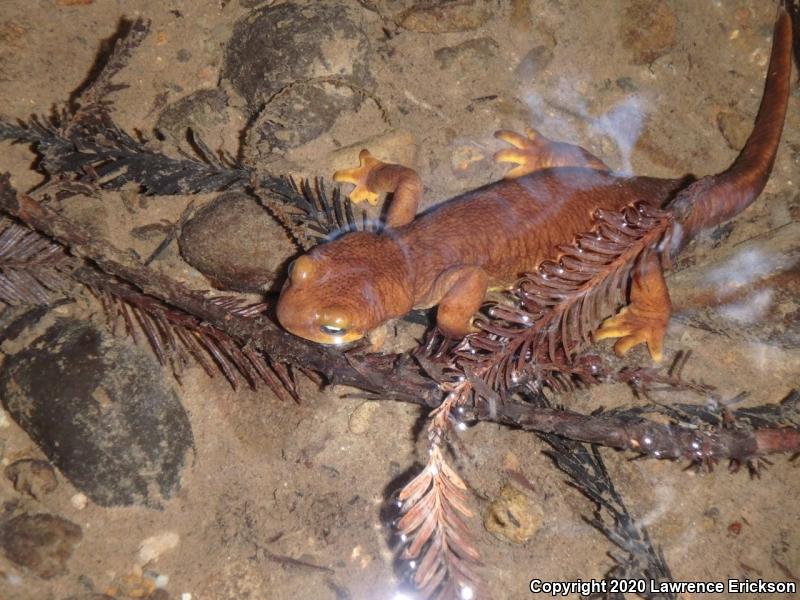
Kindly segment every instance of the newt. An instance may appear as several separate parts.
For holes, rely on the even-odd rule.
[[[277,319],[290,333],[323,344],[346,344],[369,335],[382,325],[415,309],[437,307],[436,323],[445,336],[462,337],[473,331],[472,322],[490,288],[508,287],[524,273],[533,272],[543,260],[557,258],[559,246],[592,229],[595,210],[619,211],[638,202],[672,212],[678,233],[671,248],[654,251],[632,273],[627,306],[601,323],[594,339],[619,338],[614,349],[620,355],[645,342],[653,360],[661,360],[665,331],[672,311],[659,252],[676,253],[700,231],[717,226],[741,212],[759,196],[771,172],[781,136],[790,88],[792,39],[792,22],[786,10],[779,8],[764,91],[752,132],[736,161],[722,173],[708,177],[670,179],[616,174],[602,161],[580,146],[553,141],[528,128],[526,137],[509,131],[497,131],[496,137],[512,145],[496,154],[494,160],[516,164],[505,178],[463,194],[416,215],[423,189],[419,175],[409,167],[384,163],[362,149],[359,167],[335,172],[334,181],[356,184],[350,196],[351,201],[377,203],[379,193],[393,194],[386,212],[385,227],[379,232],[352,232],[316,247],[293,261],[277,305]]]

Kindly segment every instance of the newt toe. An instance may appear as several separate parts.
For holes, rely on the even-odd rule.
[[[370,174],[385,164],[381,161],[372,156],[368,150],[364,149],[359,153],[359,167],[340,170],[335,172],[333,178],[335,182],[355,184],[355,188],[349,195],[350,200],[355,203],[359,203],[366,200],[371,205],[377,205],[378,199],[378,192],[371,189],[369,179]]]

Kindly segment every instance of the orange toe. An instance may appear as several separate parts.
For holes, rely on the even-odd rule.
[[[359,155],[360,167],[340,170],[335,172],[333,177],[334,181],[341,183],[350,183],[355,185],[354,189],[349,195],[350,200],[355,203],[366,201],[375,206],[378,201],[378,193],[372,190],[369,185],[368,179],[370,174],[376,169],[384,164],[370,154],[368,150],[362,149]]]
[[[624,307],[616,316],[605,320],[594,336],[597,341],[610,338],[619,338],[614,347],[615,352],[621,357],[632,348],[642,343],[646,344],[651,357],[656,362],[660,362],[663,357],[663,342],[668,321],[662,315],[650,314],[637,310],[635,306]]]
[[[509,130],[500,130],[494,133],[496,138],[509,144],[514,148],[500,150],[494,156],[495,162],[517,164],[503,177],[507,179],[520,177],[548,166],[548,154],[542,151],[547,147],[549,141],[531,128],[526,128],[526,136]]]

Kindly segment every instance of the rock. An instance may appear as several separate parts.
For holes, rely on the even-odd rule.
[[[340,114],[357,108],[362,100],[351,88],[324,82],[308,82],[290,88],[270,102],[262,111],[248,132],[247,143],[249,147],[255,150],[257,157],[270,160],[272,155],[280,155],[316,139],[330,129]]]
[[[489,506],[484,516],[484,527],[497,538],[517,544],[521,544],[532,538],[539,529],[543,521],[543,509],[538,505],[533,503],[527,495],[510,484],[506,484],[501,490],[499,495]]]
[[[155,128],[173,143],[190,153],[194,153],[187,139],[189,129],[202,140],[207,140],[209,131],[228,124],[229,120],[227,112],[228,97],[225,91],[221,89],[208,89],[196,91],[180,99],[164,108],[160,115]]]
[[[154,578],[145,575],[139,567],[134,567],[131,572],[121,575],[114,580],[113,584],[104,590],[107,594],[111,595],[115,598],[141,598],[148,599],[157,590]]]
[[[78,510],[84,510],[88,504],[88,497],[80,492],[73,495],[70,499],[72,506]]]
[[[236,24],[231,38],[227,45],[221,77],[229,81],[235,89],[254,109],[291,83],[321,77],[338,77],[360,87],[369,88],[372,80],[367,67],[368,39],[357,23],[358,16],[354,8],[330,2],[317,2],[305,5],[287,3],[272,7],[263,7],[250,13]],[[361,101],[356,96],[340,99],[339,109],[357,107]]]
[[[82,539],[82,531],[79,526],[61,517],[43,513],[30,515],[26,514],[20,515],[4,523],[0,529],[0,542],[7,558],[12,562],[34,573],[44,579],[49,579],[65,574],[67,570],[67,562],[71,556],[75,546]]]
[[[443,69],[449,70],[455,68],[462,72],[473,70],[483,71],[487,61],[495,56],[499,47],[496,41],[488,37],[483,37],[464,42],[458,45],[440,48],[434,52],[434,57]]]
[[[48,462],[40,460],[24,459],[13,463],[5,469],[5,475],[14,485],[15,490],[21,493],[25,493],[38,500],[56,489],[58,485],[54,470]]]
[[[262,110],[248,132],[248,146],[255,149],[263,160],[273,153],[281,153],[315,139],[331,127],[341,113],[357,110],[364,98],[353,89],[372,89],[373,80],[368,70],[369,40],[358,24],[359,15],[356,7],[332,2],[316,2],[312,4],[300,5],[292,3],[263,7],[254,11],[238,22],[226,49],[222,76],[246,101],[252,112]]]
[[[521,83],[533,83],[538,75],[550,64],[554,57],[554,52],[552,48],[546,45],[539,45],[530,50],[520,62],[515,69],[516,77]]]
[[[165,532],[160,534],[149,537],[141,542],[137,555],[137,563],[142,566],[157,560],[165,552],[173,549],[177,547],[180,541],[180,536],[174,532]]]
[[[633,63],[638,64],[647,64],[651,63],[671,50],[676,41],[677,19],[675,12],[667,3],[661,2],[654,3],[649,0],[634,0],[629,2],[623,14],[622,29],[622,45],[633,53]]]
[[[0,378],[0,398],[11,416],[39,446],[51,461],[72,484],[96,503],[105,506],[142,504],[153,506],[177,492],[187,453],[193,448],[193,438],[188,418],[176,395],[164,382],[162,369],[149,352],[108,334],[92,324],[72,319],[60,319],[25,349],[6,358]]]
[[[738,151],[742,149],[752,130],[752,121],[745,119],[741,114],[731,111],[721,111],[717,116],[717,124],[719,129],[730,148]]]
[[[284,263],[296,250],[282,227],[250,196],[237,192],[229,192],[221,195],[204,207],[183,226],[179,241],[180,251],[186,261],[210,279],[215,287],[247,292],[260,290],[274,282]]]
[[[359,435],[364,434],[371,430],[373,417],[379,409],[380,402],[375,401],[365,401],[358,406],[351,414],[348,421],[348,428],[350,432]]]
[[[458,0],[442,1],[422,0],[398,16],[397,22],[400,26],[408,30],[425,33],[442,33],[467,31],[476,29],[483,25],[491,16],[492,3],[487,0]]]

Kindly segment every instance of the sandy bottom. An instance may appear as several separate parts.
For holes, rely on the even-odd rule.
[[[535,126],[550,137],[580,143],[619,170],[661,176],[718,172],[732,160],[747,134],[760,97],[774,13],[772,4],[755,0],[737,3],[631,2],[538,1],[490,3],[452,20],[461,31],[426,33],[412,20],[396,25],[410,1],[346,3],[369,45],[362,52],[369,75],[369,98],[338,115],[328,130],[283,154],[272,166],[299,174],[330,176],[367,144],[388,158],[415,165],[424,180],[427,205],[494,179],[504,171],[490,157],[502,144],[491,136],[496,129]],[[194,367],[179,386],[166,374],[190,416],[196,450],[183,474],[180,492],[160,508],[75,506],[76,489],[60,475],[57,490],[37,500],[17,493],[9,480],[0,477],[0,500],[19,511],[56,513],[78,524],[84,532],[63,576],[44,581],[0,557],[0,599],[80,599],[102,591],[120,599],[143,597],[157,580],[171,598],[210,600],[279,598],[394,599],[399,585],[383,506],[396,484],[425,454],[424,439],[416,440],[420,408],[344,397],[346,389],[317,390],[309,380],[302,383],[303,404],[281,403],[268,392],[233,391],[222,377],[211,379]],[[775,170],[761,199],[730,226],[687,251],[670,280],[676,313],[669,330],[666,351],[693,350],[685,375],[715,386],[724,398],[749,390],[751,404],[778,402],[800,383],[797,269],[783,263],[785,278],[764,279],[774,256],[792,256],[800,214],[800,110],[794,93]],[[87,75],[103,40],[112,36],[121,16],[151,18],[153,31],[118,79],[129,87],[114,93],[115,118],[126,130],[152,131],[164,107],[192,93],[218,88],[225,47],[238,19],[271,2],[196,0],[192,2],[5,0],[0,18],[0,95],[4,117],[26,119],[66,100]],[[642,459],[604,450],[602,454],[630,511],[647,527],[678,581],[742,578],[797,582],[800,577],[800,464],[779,456],[758,481],[742,473],[683,471],[683,465]],[[484,576],[495,598],[527,598],[530,578],[565,581],[600,577],[612,566],[610,542],[583,520],[593,509],[542,452],[547,446],[530,434],[484,423],[462,434],[463,451],[453,462],[473,491],[473,507],[481,514],[509,480],[502,467],[514,458],[535,489],[525,492],[544,517],[535,536],[519,546],[489,535],[477,517],[469,523],[485,561]],[[117,194],[99,199],[75,198],[64,203],[69,215],[93,225],[116,244],[148,255],[159,241],[132,238],[131,228],[179,216],[189,197],[157,197],[131,216]],[[235,153],[247,108],[239,98],[203,131],[207,145]],[[639,402],[623,386],[603,386],[556,399],[580,411]],[[43,454],[7,415],[0,424],[0,454],[4,465]],[[3,142],[0,169],[11,171],[15,185],[26,190],[39,182],[28,148]],[[736,274],[742,291],[732,302],[708,308],[698,304],[697,282],[707,282],[714,271],[722,287]],[[156,265],[194,285],[209,287],[204,277],[181,261],[174,244]],[[347,62],[352,46],[332,48],[330,62],[308,67],[314,77]],[[736,253],[754,244],[760,253],[744,272]],[[140,554],[144,540],[167,540],[155,557]],[[59,314],[90,315],[97,306],[62,306]],[[248,159],[268,161],[263,149],[249,149]],[[625,32],[651,27],[643,42]],[[661,401],[701,398],[666,394]]]

